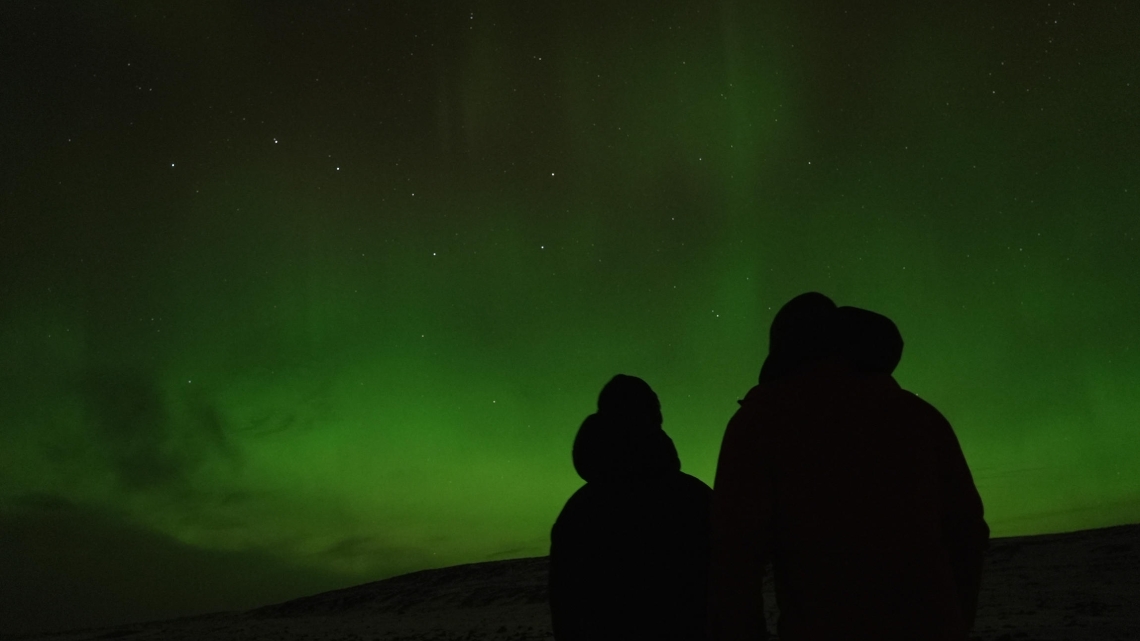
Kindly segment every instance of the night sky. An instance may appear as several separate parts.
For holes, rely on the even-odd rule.
[[[1140,522],[1140,5],[1127,2],[610,2],[3,2],[0,12],[0,633],[241,608],[428,567],[547,554],[549,527],[580,481],[569,462],[572,438],[606,380],[623,371],[653,385],[686,471],[711,484],[723,428],[760,370],[772,315],[791,296],[810,290],[891,316],[907,342],[896,380],[938,407],[954,425],[998,537]]]

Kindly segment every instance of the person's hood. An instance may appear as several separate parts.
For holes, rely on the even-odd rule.
[[[904,343],[897,326],[888,317],[865,309],[845,306],[829,311],[823,308],[812,310],[816,315],[797,330],[796,340],[781,344],[775,340],[762,366],[759,379],[761,383],[769,383],[785,378],[809,363],[838,358],[850,364],[856,372],[863,374],[891,374],[900,362]],[[786,330],[785,334],[792,334],[791,330]]]
[[[885,316],[865,309],[845,306],[836,309],[833,316],[836,345],[841,356],[851,363],[857,371],[874,374],[891,374],[900,362],[904,344],[901,334],[894,322]]]
[[[655,476],[680,470],[681,466],[676,449],[671,439],[660,426],[652,423],[639,423],[623,420],[601,413],[589,415],[580,427],[574,442],[572,454],[574,466],[580,477],[587,482],[610,480],[628,480]]]

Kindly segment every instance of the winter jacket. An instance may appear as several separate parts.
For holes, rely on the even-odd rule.
[[[833,641],[841,639],[928,641],[965,640],[976,610],[982,559],[990,533],[983,517],[983,506],[950,423],[932,406],[899,386],[888,374],[860,375],[849,365],[833,359],[775,382],[758,385],[749,392],[727,427],[716,472],[710,577],[709,641],[752,641],[767,638],[760,587],[765,565],[772,563],[779,612],[778,631],[781,641]]]
[[[698,641],[704,639],[711,490],[704,482],[680,471],[680,463],[671,439],[656,425],[632,426],[595,413],[582,425],[574,446],[574,463],[586,482],[567,502],[552,529],[550,559],[550,601],[554,634],[556,641],[655,640]]]

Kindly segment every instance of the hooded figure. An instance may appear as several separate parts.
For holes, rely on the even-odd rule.
[[[847,363],[859,374],[891,375],[900,361],[904,343],[896,324],[887,317],[868,310],[849,306],[837,307],[827,296],[810,291],[794,298],[777,313],[770,330],[770,348],[761,370],[760,383],[773,382],[789,375],[806,365],[829,359],[838,359]]]
[[[603,388],[598,401],[598,412],[587,417],[577,433],[573,448],[574,467],[586,483],[567,502],[552,529],[550,559],[550,599],[554,636],[557,641],[655,639],[694,641],[704,639],[711,491],[705,483],[680,471],[680,462],[670,437],[661,429],[662,419],[658,397],[642,379],[618,374]]]
[[[784,378],[797,370],[802,364],[818,360],[832,353],[832,333],[833,314],[837,308],[832,300],[820,293],[810,292],[795,297],[781,308],[773,320],[769,334],[769,353],[762,366],[760,378],[761,383]]]
[[[835,306],[826,297],[812,292],[791,300],[773,320],[769,354],[758,384],[747,395],[726,429],[716,473],[710,576],[709,641],[750,641],[767,638],[760,583],[766,564],[772,563],[780,617],[777,625],[781,641],[851,639],[964,641],[975,616],[982,559],[989,537],[982,504],[952,427],[935,408],[899,386],[890,375],[901,358],[903,339],[890,319],[866,310]]]
[[[836,308],[829,325],[832,338],[826,342],[832,343],[839,359],[847,362],[859,373],[867,375],[891,375],[901,359],[904,343],[896,324],[887,317],[865,309],[845,306]]]

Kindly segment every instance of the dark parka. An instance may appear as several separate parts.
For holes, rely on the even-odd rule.
[[[765,564],[774,564],[780,641],[804,641],[845,639],[963,641],[973,622],[988,531],[981,502],[955,434],[946,419],[930,404],[900,388],[889,374],[901,353],[901,338],[884,341],[881,322],[846,311],[850,323],[833,334],[839,345],[831,354],[778,376],[767,376],[747,394],[726,430],[717,467],[713,522],[713,558],[710,573],[710,637],[716,641],[755,641],[766,637],[760,586]],[[867,342],[879,330],[879,345]],[[855,336],[842,337],[855,326]],[[884,349],[897,351],[884,359]]]
[[[602,411],[587,418],[579,430],[574,447],[574,465],[586,483],[569,499],[552,529],[550,561],[550,599],[554,637],[559,641],[653,639],[695,641],[704,639],[711,491],[705,483],[682,472],[673,442],[660,427],[659,417],[656,424]]]

